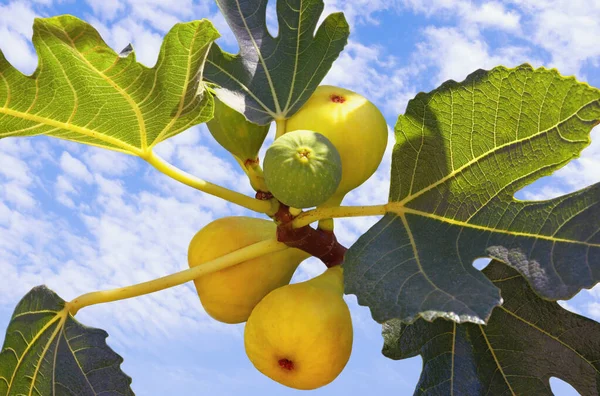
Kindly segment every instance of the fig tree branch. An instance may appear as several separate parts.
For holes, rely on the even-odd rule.
[[[236,155],[234,157],[246,174],[249,180],[251,185],[255,191],[268,191],[268,187],[267,187],[264,179],[263,172],[259,159],[242,161]]]
[[[283,120],[276,120],[276,132],[275,139],[276,139],[284,134],[286,131],[287,120],[285,119],[281,119]]]
[[[156,279],[138,284],[110,290],[92,292],[80,296],[68,303],[70,313],[74,315],[82,308],[87,306],[131,298],[155,292],[186,283],[206,274],[230,267],[239,263],[259,257],[263,255],[288,249],[287,245],[274,239],[259,242],[237,250],[210,261],[198,266]]]
[[[294,217],[288,206],[281,203],[279,209],[273,218],[278,223],[277,232],[277,239],[288,246],[300,249],[321,260],[327,267],[331,267],[342,264],[347,248],[340,244],[337,240],[333,231],[314,229],[308,225],[300,228],[294,228],[292,224]]]
[[[387,204],[382,205],[364,206],[345,206],[321,208],[314,209],[303,213],[299,215],[291,221],[291,226],[294,228],[301,228],[319,220],[333,218],[356,217],[384,215],[388,210]]]
[[[253,211],[266,214],[271,216],[276,212],[278,203],[274,200],[259,200],[200,179],[182,170],[167,162],[152,151],[141,157],[161,172],[170,177],[196,189],[223,199]]]

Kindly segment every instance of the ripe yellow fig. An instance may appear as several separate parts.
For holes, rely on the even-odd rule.
[[[310,130],[320,133],[330,140],[337,149],[340,155],[342,163],[342,180],[333,196],[321,206],[338,206],[346,194],[363,183],[375,172],[381,161],[387,145],[388,133],[387,124],[383,116],[376,106],[364,97],[349,90],[333,86],[318,86],[312,95],[299,111],[287,120],[286,128],[288,132],[299,130]]]
[[[343,298],[343,275],[341,266],[334,266],[321,275],[305,282],[283,286],[271,292],[255,307],[246,324],[244,337],[246,353],[252,363],[261,373],[282,384],[292,388],[304,390],[316,389],[333,381],[341,372],[347,363],[351,354],[353,338],[353,329],[349,310]]]
[[[216,320],[227,323],[240,323],[247,320],[253,308],[272,290],[288,284],[296,268],[310,254],[298,249],[290,248],[285,250],[269,254],[243,262],[234,266],[202,276],[194,280],[195,286],[201,302],[207,313]],[[276,234],[276,224],[269,220],[241,216],[220,218],[203,227],[193,238],[188,248],[188,263],[191,268],[239,249],[264,240],[274,238]]]

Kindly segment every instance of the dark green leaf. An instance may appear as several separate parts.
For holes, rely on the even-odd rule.
[[[241,51],[236,55],[224,52],[215,44],[208,55],[204,78],[222,87],[216,91],[220,99],[254,123],[263,125],[273,120],[289,118],[302,106],[324,77],[346,44],[350,29],[342,13],[335,13],[328,16],[315,33],[315,29],[324,7],[323,0],[278,0],[277,7],[279,35],[275,38],[268,32],[266,22],[267,0],[216,0],[227,22],[238,40]]]
[[[525,280],[516,271],[494,260],[483,272],[500,289],[505,300],[504,305],[495,309],[487,325],[464,324],[460,325],[443,319],[438,319],[431,323],[421,319],[410,325],[403,325],[397,318],[383,324],[384,355],[392,359],[404,359],[421,354],[423,358],[423,371],[416,389],[415,395],[533,395],[537,396],[552,395],[549,381],[550,377],[557,377],[571,384],[582,396],[600,395],[600,323],[564,310],[556,303],[542,300],[531,289]]]
[[[108,335],[105,331],[84,326],[75,320],[69,313],[64,300],[43,285],[32,289],[18,304],[6,332],[6,336],[0,357],[0,395],[75,395],[79,396],[94,395],[133,395],[130,385],[132,379],[119,369],[123,359],[106,345],[105,339]]]
[[[0,51],[0,137],[47,135],[127,153],[142,156],[160,142],[212,117],[213,109],[212,96],[205,91],[202,75],[205,59],[212,43],[219,34],[208,20],[176,24],[165,37],[156,66],[150,69],[136,62],[135,54],[129,46],[119,55],[109,48],[94,28],[85,22],[69,15],[43,19],[36,19],[34,25],[33,43],[39,58],[38,68],[32,76],[25,76],[11,66]]]
[[[489,255],[517,269],[540,295],[548,299],[568,299],[583,288],[590,288],[600,280],[600,184],[549,201],[527,202],[513,199],[514,193],[539,178],[550,174],[575,158],[590,143],[589,132],[600,121],[600,91],[573,79],[563,77],[554,70],[536,69],[524,65],[514,69],[499,67],[490,71],[477,71],[460,84],[451,80],[429,94],[421,93],[409,103],[406,114],[398,119],[392,166],[389,212],[348,251],[345,264],[346,292],[357,294],[359,303],[370,306],[374,318],[381,322],[397,317],[408,324],[420,316],[430,320],[436,317],[445,317],[460,322],[485,323],[494,306],[501,304],[498,289],[471,264],[477,258]]]

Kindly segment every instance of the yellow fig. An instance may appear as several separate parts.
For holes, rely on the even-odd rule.
[[[322,275],[305,282],[283,286],[272,291],[255,307],[246,324],[244,338],[246,354],[255,367],[262,373],[275,381],[292,388],[304,390],[316,389],[331,382],[341,373],[348,361],[352,350],[353,332],[350,312],[343,298],[343,275],[341,266],[336,266],[325,271]]]
[[[310,130],[322,134],[333,143],[340,155],[342,164],[342,179],[336,191],[326,203],[320,206],[338,206],[346,194],[363,183],[375,172],[381,161],[387,145],[388,135],[387,124],[382,114],[376,106],[364,97],[352,91],[334,86],[323,85],[318,87],[312,95],[296,114],[287,120],[286,129],[289,132],[297,130]]]
[[[246,321],[252,310],[261,299],[271,291],[288,283],[299,264],[311,255],[299,249],[291,248],[285,250],[268,254],[249,260],[228,268],[204,275],[194,280],[195,286],[202,305],[208,314],[216,320],[227,323],[240,323]],[[269,220],[238,216],[220,218],[203,227],[193,238],[188,248],[188,262],[190,267],[194,267],[249,245],[276,237],[276,224]]]

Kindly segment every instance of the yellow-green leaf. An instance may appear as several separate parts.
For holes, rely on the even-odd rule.
[[[127,51],[119,55],[109,48],[94,28],[85,22],[69,15],[43,19],[36,19],[34,25],[33,43],[39,58],[38,68],[32,76],[25,76],[9,64],[0,51],[0,138],[15,136],[47,135],[127,153],[142,156],[158,143],[212,117],[213,109],[212,96],[205,90],[202,75],[205,60],[212,43],[220,35],[208,20],[178,24],[166,35],[155,66],[149,68],[137,62],[133,51]]]

